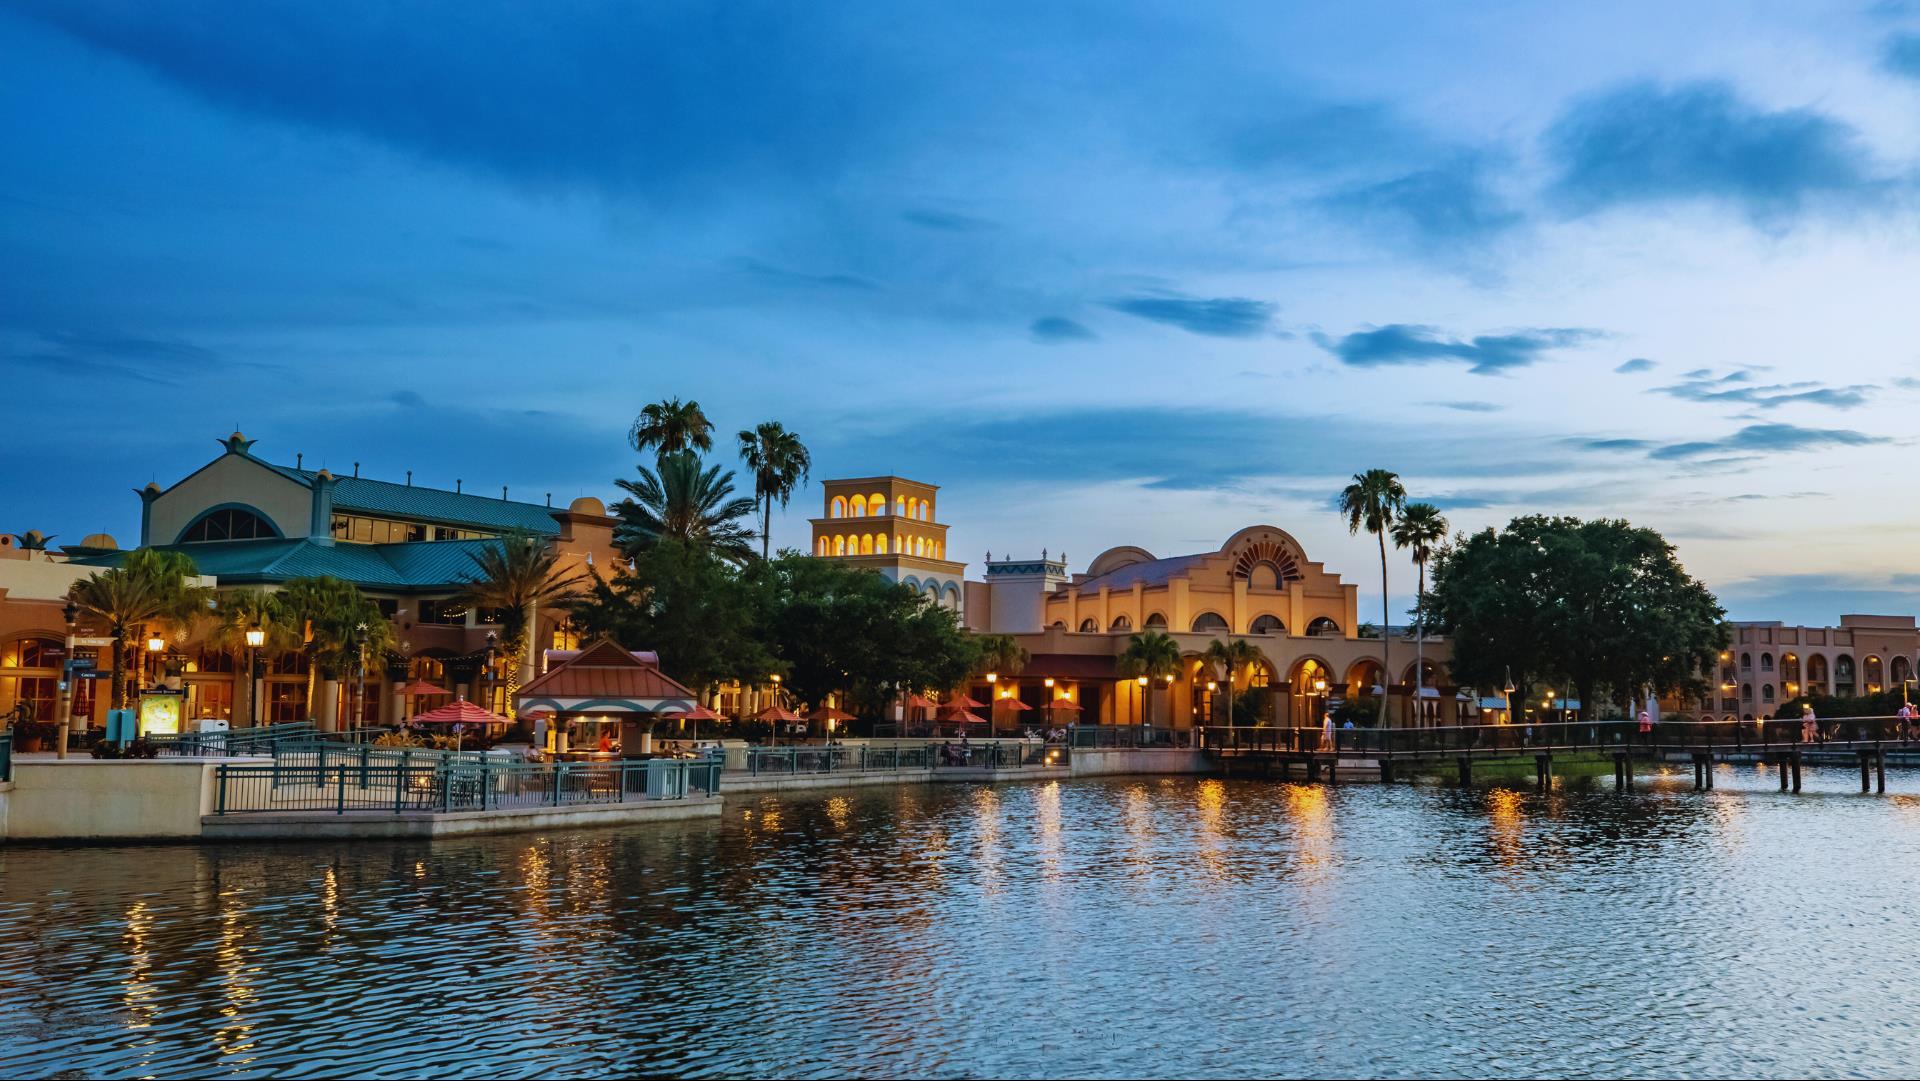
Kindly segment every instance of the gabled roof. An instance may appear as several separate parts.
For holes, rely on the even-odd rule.
[[[332,492],[334,509],[430,521],[435,523],[504,531],[519,530],[551,536],[559,532],[552,507],[485,496],[356,477],[336,477]],[[273,466],[278,471],[310,487],[318,471]]]
[[[376,591],[417,591],[446,590],[463,584],[476,573],[475,555],[484,550],[502,545],[498,539],[380,544],[325,543],[299,538],[157,546],[189,555],[201,573],[216,577],[221,584],[271,584],[298,577],[330,575]],[[73,563],[98,566],[118,564],[127,554],[117,550],[75,557]]]
[[[652,714],[668,708],[691,709],[697,697],[693,692],[608,639],[601,639],[522,687],[514,696],[516,710],[523,714],[537,710],[615,712]]]

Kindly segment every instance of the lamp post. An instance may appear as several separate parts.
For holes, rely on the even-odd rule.
[[[1514,722],[1512,696],[1517,688],[1511,676],[1510,665],[1506,670],[1506,680],[1504,686],[1504,691],[1506,703],[1506,723],[1510,724]]]
[[[484,663],[484,674],[486,682],[486,689],[485,708],[492,713],[494,709],[493,697],[495,680],[493,668],[497,649],[498,636],[495,631],[489,630],[486,636],[486,645]]]
[[[994,671],[990,671],[984,675],[989,685],[988,704],[988,737],[993,737],[996,731],[996,727],[994,714],[997,703],[997,689],[998,674]]]
[[[781,689],[782,677],[779,673],[775,673],[770,676],[773,687],[773,694],[774,706],[777,708],[781,706]],[[771,742],[770,746],[777,747],[778,741],[779,720],[770,721],[771,737]]]
[[[248,727],[257,727],[259,723],[259,674],[257,670],[257,652],[265,640],[265,632],[262,626],[256,622],[243,633],[247,649],[246,671],[248,706]]]
[[[150,632],[145,644],[149,658],[148,667],[149,690],[156,687],[160,681],[158,670],[160,659],[159,655],[166,645],[164,637],[157,632]]]
[[[58,714],[59,726],[56,741],[56,755],[60,760],[67,757],[72,719],[73,690],[72,683],[75,675],[73,667],[78,609],[71,600],[62,609],[66,631],[62,678],[59,684],[60,689]]]

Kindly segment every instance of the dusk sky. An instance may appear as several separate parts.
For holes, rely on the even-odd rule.
[[[779,418],[814,450],[814,479],[895,472],[941,485],[954,558],[1065,551],[1076,571],[1103,548],[1134,543],[1163,556],[1214,548],[1241,525],[1273,522],[1379,604],[1374,542],[1348,536],[1330,501],[1354,471],[1385,466],[1468,530],[1535,512],[1624,517],[1662,530],[1736,617],[1831,623],[1844,611],[1920,612],[1913,418],[1920,401],[1920,8],[1902,4],[1337,5],[1087,4],[100,3],[0,1],[0,359],[10,420],[0,530],[136,537],[139,485],[173,482],[219,452],[213,441],[239,425],[268,458],[485,492],[605,496],[636,461],[623,436],[640,405],[666,397],[698,398],[724,434]],[[804,545],[817,482],[775,521],[775,544]],[[1393,564],[1396,619],[1414,592],[1410,566]]]

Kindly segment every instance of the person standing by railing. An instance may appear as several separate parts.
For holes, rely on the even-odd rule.
[[[1643,742],[1650,748],[1653,743],[1653,724],[1650,712],[1644,708],[1637,714],[1637,728]]]
[[[1900,737],[1902,741],[1908,741],[1912,739],[1916,712],[1911,703],[1904,702],[1897,714],[1899,721]]]
[[[1813,743],[1818,739],[1819,727],[1813,706],[1809,703],[1803,703],[1802,712],[1801,743]]]

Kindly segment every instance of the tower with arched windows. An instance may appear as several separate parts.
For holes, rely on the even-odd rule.
[[[948,527],[937,518],[938,486],[894,476],[830,480],[823,482],[823,517],[812,519],[812,553],[818,557],[836,559],[867,567],[927,595],[931,600],[960,614],[964,607],[964,562],[949,560],[946,548]]]

